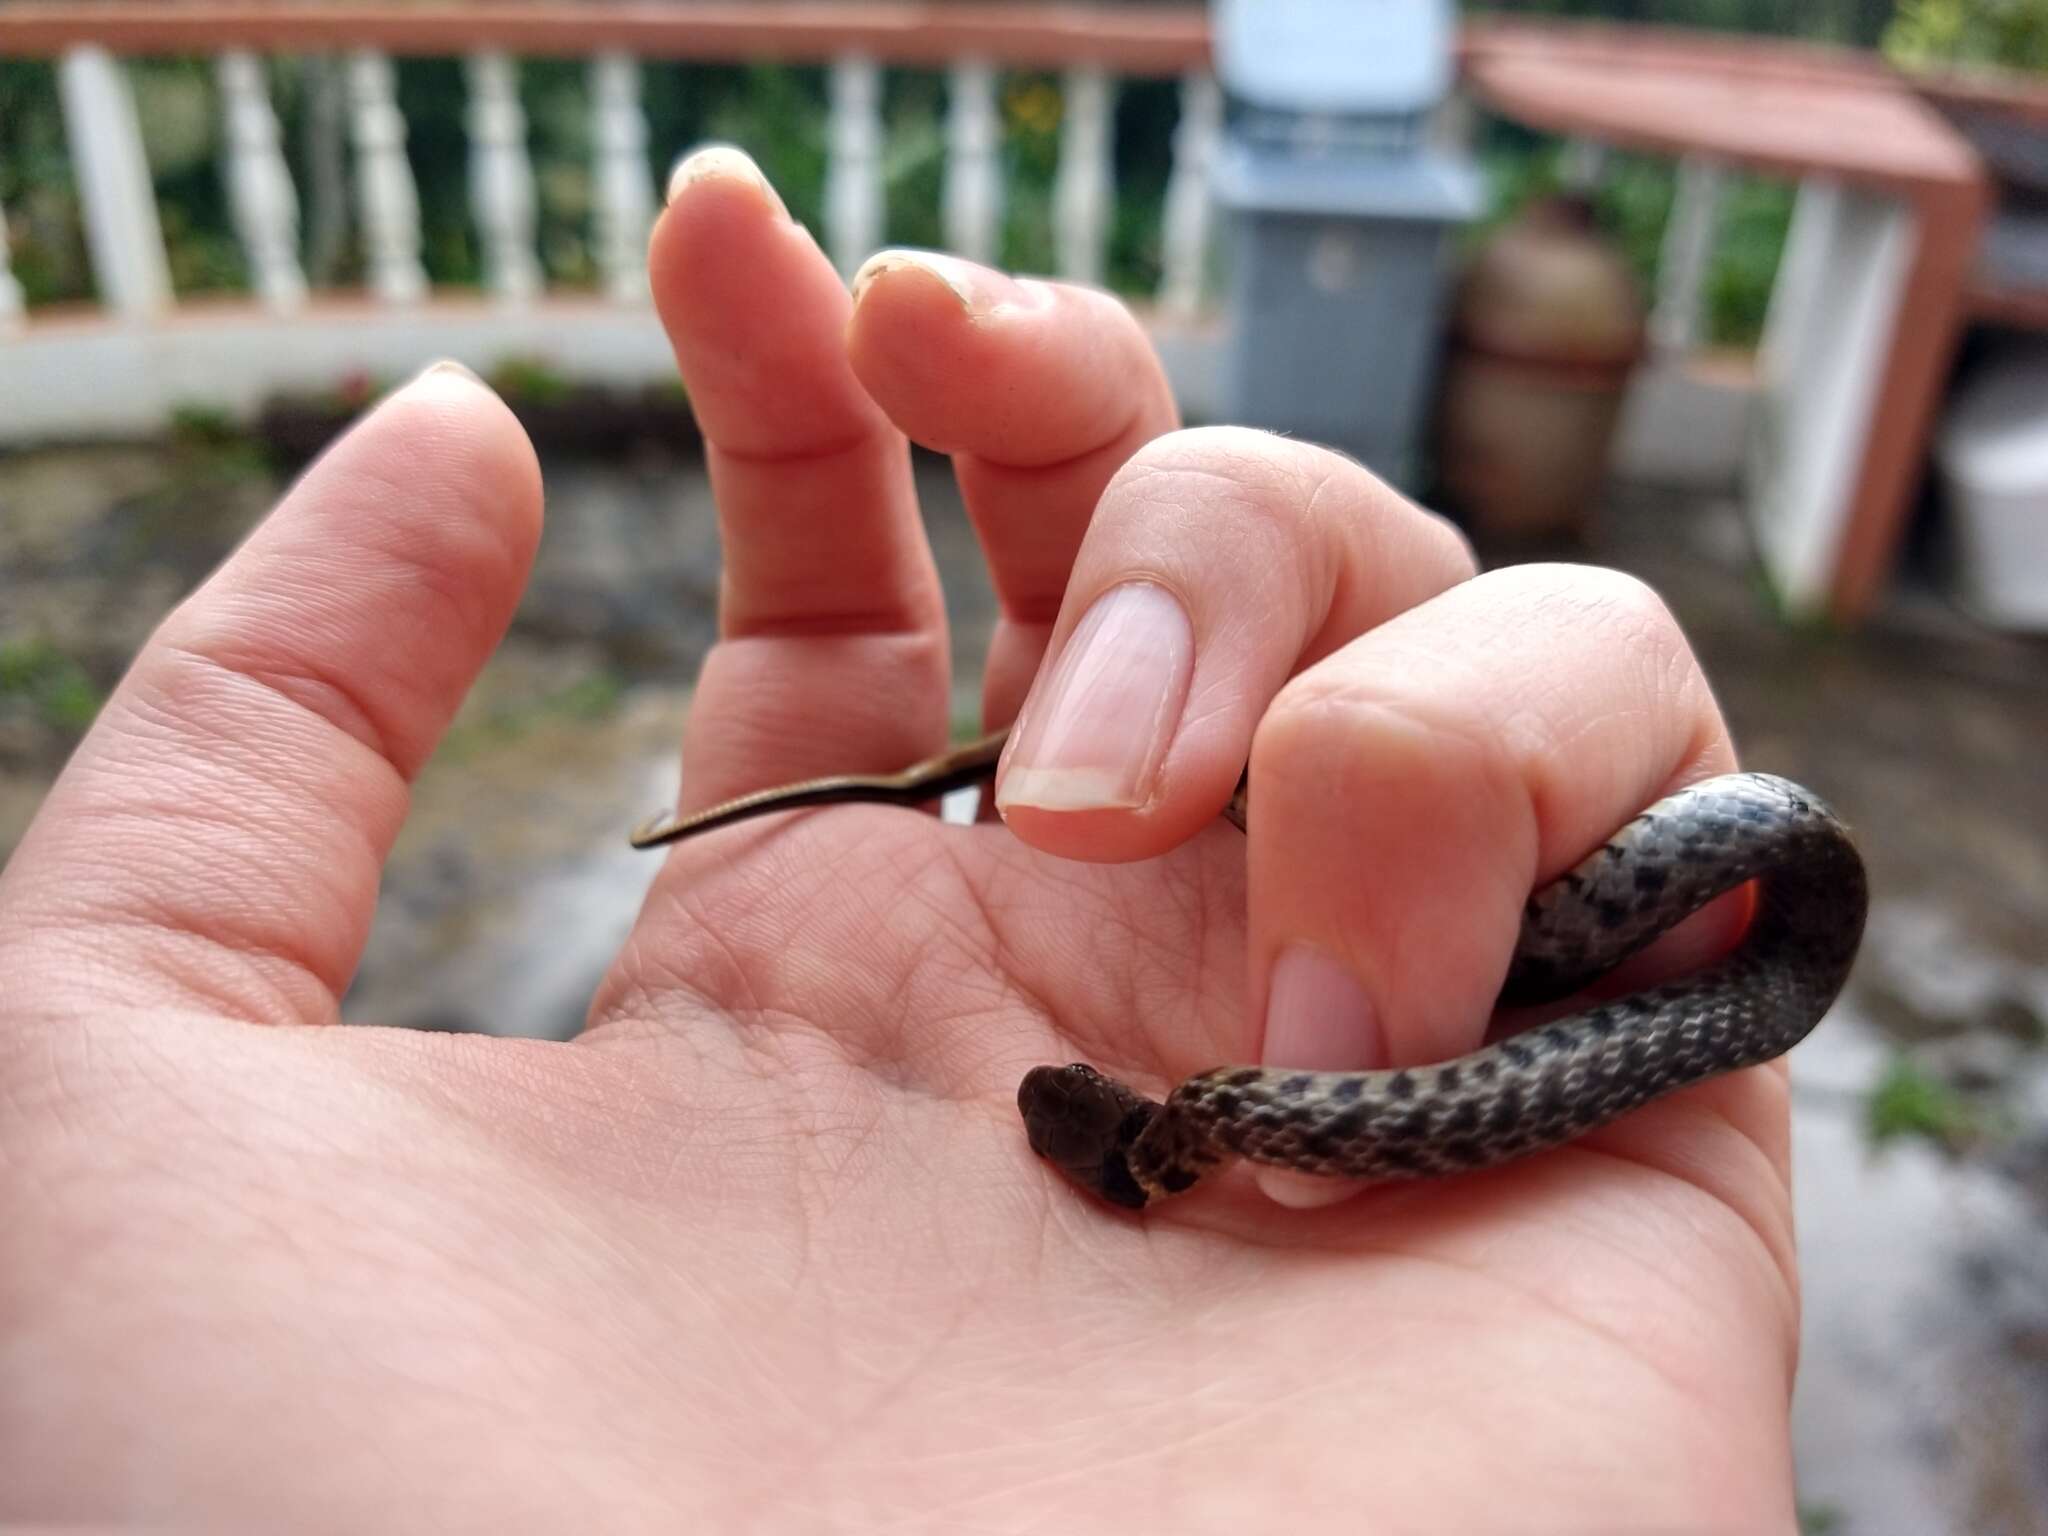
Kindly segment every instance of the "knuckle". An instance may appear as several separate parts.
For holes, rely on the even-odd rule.
[[[1539,608],[1610,634],[1624,633],[1663,642],[1684,644],[1679,623],[1659,592],[1647,582],[1627,572],[1603,566],[1563,563],[1522,566],[1496,573],[1492,580],[1524,587],[1524,594]]]
[[[1308,500],[1314,488],[1282,450],[1285,440],[1260,430],[1235,427],[1199,427],[1178,429],[1148,442],[1126,462],[1111,485],[1121,501],[1141,505],[1166,505],[1231,517],[1269,517]]]
[[[1438,781],[1478,786],[1490,797],[1511,791],[1518,778],[1511,745],[1486,721],[1451,698],[1433,698],[1335,663],[1313,667],[1292,679],[1278,694],[1255,730],[1251,760],[1254,777],[1266,791],[1325,799],[1369,779],[1378,784]]]

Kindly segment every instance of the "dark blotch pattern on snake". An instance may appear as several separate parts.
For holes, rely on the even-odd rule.
[[[1032,1147],[1084,1189],[1117,1205],[1140,1208],[1187,1189],[1234,1157],[1316,1174],[1383,1180],[1436,1176],[1492,1167],[1560,1144],[1679,1088],[1774,1058],[1798,1043],[1824,1015],[1844,983],[1860,942],[1868,903],[1864,867],[1843,826],[1823,804],[1795,783],[1765,774],[1737,774],[1702,781],[1661,801],[1529,902],[1500,1001],[1513,1004],[1553,1001],[1578,991],[1721,893],[1756,878],[1758,901],[1747,934],[1735,951],[1697,975],[1573,1014],[1452,1061],[1391,1071],[1318,1073],[1227,1066],[1187,1078],[1160,1104],[1082,1064],[1034,1069],[1017,1096]]]

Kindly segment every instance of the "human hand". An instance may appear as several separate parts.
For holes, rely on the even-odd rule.
[[[951,452],[1003,606],[985,687],[992,722],[1033,696],[998,789],[1008,826],[853,806],[747,825],[675,849],[573,1044],[333,1027],[414,774],[512,614],[539,533],[540,485],[530,450],[503,405],[459,372],[428,372],[360,423],[143,651],[1,878],[0,1516],[272,1528],[935,1529],[1790,1530],[1787,1414],[1797,1323],[1782,1072],[1751,1070],[1658,1103],[1565,1149],[1492,1173],[1290,1211],[1238,1176],[1136,1222],[1084,1201],[1026,1151],[1013,1093],[1030,1065],[1082,1058],[1154,1086],[1229,1060],[1351,1067],[1442,1059],[1479,1043],[1527,893],[1671,786],[1733,765],[1726,732],[1681,634],[1642,587],[1598,570],[1529,567],[1474,579],[1462,541],[1345,459],[1255,432],[1182,432],[1140,328],[1103,296],[900,256],[871,264],[855,303],[745,160],[719,152],[690,161],[654,237],[650,275],[705,433],[726,543],[721,641],[704,667],[683,752],[687,804],[820,773],[897,768],[944,745],[949,696],[944,606],[913,501],[904,434]],[[1740,920],[1721,903],[1638,959],[1638,975],[1685,968]],[[1257,787],[1250,839],[1213,823],[1248,756]]]

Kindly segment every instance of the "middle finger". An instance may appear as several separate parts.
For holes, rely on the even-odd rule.
[[[990,728],[1011,722],[1040,661],[1088,523],[1110,478],[1144,443],[1177,425],[1177,412],[1160,362],[1137,319],[1109,294],[1080,286],[1014,278],[949,255],[892,249],[869,259],[853,282],[854,310],[846,341],[854,373],[900,429],[915,441],[951,455],[966,507],[983,547],[1001,609],[984,680],[984,716]]]
[[[772,784],[832,773],[893,770],[940,748],[947,736],[949,659],[943,599],[915,501],[907,444],[851,374],[841,339],[850,300],[829,262],[743,153],[716,146],[696,152],[678,168],[650,245],[650,284],[706,441],[724,551],[719,638],[700,674],[686,737],[682,805],[700,806]]]

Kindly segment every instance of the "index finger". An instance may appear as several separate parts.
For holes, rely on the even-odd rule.
[[[947,737],[949,660],[942,594],[916,505],[906,440],[862,389],[848,365],[843,340],[851,299],[830,263],[744,153],[717,146],[697,151],[678,167],[650,245],[650,282],[704,438],[724,549],[719,638],[700,674],[685,742],[682,805],[701,806],[771,784],[825,774],[897,769],[938,749]]]

